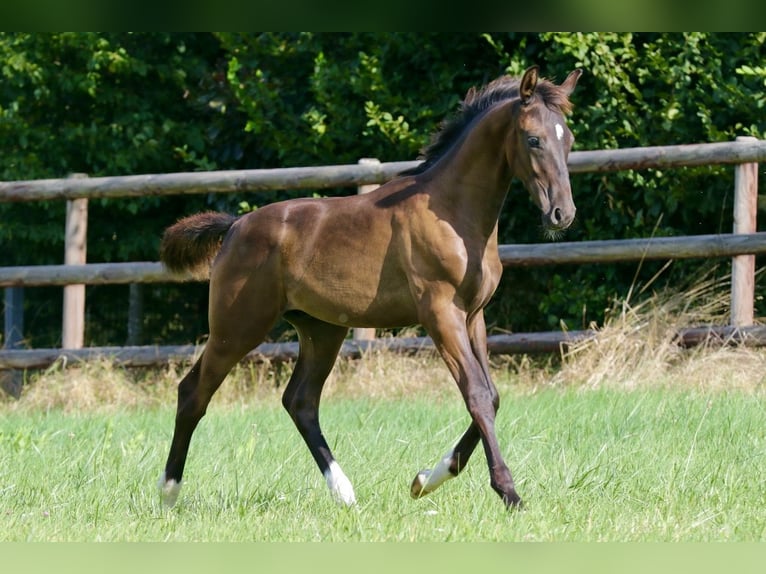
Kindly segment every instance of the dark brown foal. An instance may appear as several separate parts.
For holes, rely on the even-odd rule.
[[[566,163],[574,139],[563,118],[570,110],[569,98],[581,73],[574,70],[560,86],[539,78],[536,66],[517,79],[502,76],[480,90],[470,89],[457,116],[445,124],[425,153],[424,163],[366,195],[326,199],[299,199],[271,204],[239,218],[213,213],[195,214],[169,227],[162,240],[161,259],[170,270],[210,269],[209,339],[200,359],[180,383],[174,435],[160,488],[167,503],[176,502],[192,435],[223,378],[245,354],[259,344],[281,316],[297,328],[300,344],[300,355],[282,400],[338,502],[348,505],[355,503],[354,488],[335,460],[319,426],[319,406],[322,389],[349,327],[393,327],[419,323],[425,327],[459,387],[472,421],[466,432],[434,469],[418,472],[410,491],[415,498],[428,493],[462,470],[480,440],[484,447],[492,487],[509,507],[521,503],[495,434],[495,417],[500,401],[489,372],[483,311],[498,285],[503,270],[498,255],[498,218],[512,177],[520,178],[540,211],[545,228],[555,231],[566,229],[576,216]]]

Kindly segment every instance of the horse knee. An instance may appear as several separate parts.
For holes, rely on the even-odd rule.
[[[466,397],[466,407],[474,420],[478,420],[485,419],[494,420],[496,414],[499,406],[499,398],[497,393],[489,393],[481,392],[479,395],[473,394]]]
[[[283,408],[294,418],[294,414],[302,408],[302,402],[293,388],[292,390],[289,384],[283,393],[281,400]]]
[[[194,421],[198,421],[206,414],[207,408],[212,397],[212,393],[202,393],[199,386],[193,381],[184,380],[179,385],[176,418],[180,420]]]
[[[177,390],[178,405],[187,404],[190,400],[194,398],[198,383],[198,380],[193,380],[188,376],[179,383]]]

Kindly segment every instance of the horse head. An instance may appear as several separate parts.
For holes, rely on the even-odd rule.
[[[565,115],[572,109],[568,97],[572,93],[581,74],[579,69],[572,72],[560,86],[538,78],[538,67],[534,66],[526,70],[519,83],[519,99],[513,107],[514,127],[509,133],[506,143],[506,155],[514,176],[519,178],[542,213],[542,223],[546,230],[554,233],[569,227],[575,217],[576,209],[572,198],[567,159],[574,142],[574,136],[566,124]]]

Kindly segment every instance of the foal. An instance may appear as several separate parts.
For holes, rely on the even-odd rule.
[[[184,218],[166,230],[161,244],[161,259],[169,270],[209,273],[209,339],[201,357],[179,384],[174,434],[166,466],[159,485],[165,502],[171,505],[177,500],[191,438],[212,397],[233,366],[262,341],[278,319],[283,316],[297,331],[301,350],[282,401],[320,469],[334,498],[347,506],[356,502],[352,484],[335,460],[320,428],[318,411],[322,388],[350,327],[394,327],[419,323],[426,329],[459,387],[472,421],[455,446],[430,470],[419,471],[410,488],[413,498],[428,494],[464,468],[476,446],[482,441],[489,469],[491,485],[508,507],[521,504],[509,469],[502,457],[494,426],[499,399],[489,371],[483,310],[497,287],[503,269],[498,254],[498,218],[512,178],[519,177],[542,214],[543,227],[554,232],[568,228],[575,215],[566,160],[574,139],[563,118],[571,109],[569,98],[582,71],[574,70],[560,86],[538,77],[538,67],[530,67],[520,79],[501,77],[479,90],[469,90],[456,117],[447,122],[425,151],[425,162],[370,193],[340,198],[296,199],[271,204],[238,218],[221,213],[203,213]]]

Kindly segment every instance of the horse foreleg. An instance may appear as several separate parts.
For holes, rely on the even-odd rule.
[[[455,446],[446,453],[432,469],[424,469],[418,472],[411,484],[410,491],[411,496],[416,499],[427,495],[434,491],[446,481],[455,477],[464,469],[470,457],[481,438],[478,428],[472,421],[469,427]]]
[[[413,498],[419,498],[433,492],[446,481],[457,476],[466,466],[470,457],[481,439],[481,434],[476,424],[472,421],[468,428],[454,447],[445,454],[433,469],[423,469],[416,476],[411,485],[410,491]],[[493,405],[496,413],[499,406],[499,397],[490,377],[486,341],[486,329],[483,312],[479,311],[468,323],[468,332],[473,355],[479,363],[493,393]]]
[[[304,314],[296,314],[285,316],[297,329],[299,338],[300,350],[296,365],[282,398],[283,405],[290,415],[324,477],[333,498],[340,504],[350,506],[356,503],[354,490],[350,481],[334,458],[320,428],[318,413],[321,393],[326,379],[334,364],[338,353],[347,333],[347,328],[326,323]]]
[[[456,476],[465,465],[479,440],[483,442],[489,470],[491,486],[501,497],[507,506],[516,506],[521,503],[510,472],[501,454],[494,427],[495,417],[499,403],[498,395],[489,375],[486,354],[485,334],[481,335],[484,323],[480,312],[472,321],[467,321],[462,311],[454,307],[432,313],[428,323],[424,322],[435,344],[457,383],[472,419],[472,423],[456,446],[442,458],[433,470],[420,471],[411,485],[411,494],[416,498],[431,492],[448,479]]]

